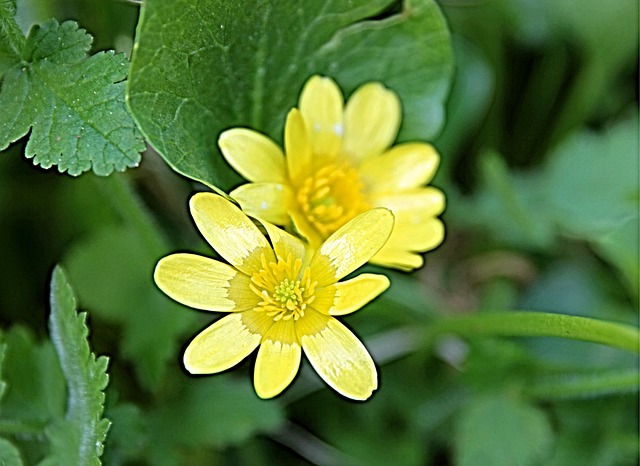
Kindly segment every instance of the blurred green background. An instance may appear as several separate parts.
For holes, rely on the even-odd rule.
[[[434,184],[447,194],[446,241],[426,256],[426,266],[413,274],[389,272],[393,287],[371,305],[344,320],[361,337],[379,365],[381,385],[370,401],[352,404],[325,387],[307,366],[284,394],[271,402],[257,399],[250,382],[251,359],[226,374],[193,378],[181,368],[181,352],[190,338],[211,321],[211,316],[176,305],[156,289],[150,276],[158,258],[180,249],[210,253],[192,224],[185,207],[192,192],[203,187],[173,173],[152,149],[144,153],[141,167],[103,179],[90,174],[74,178],[38,168],[23,157],[24,143],[19,141],[0,155],[0,317],[7,347],[1,377],[8,385],[0,406],[0,434],[18,446],[25,464],[36,464],[49,450],[43,435],[14,433],[3,419],[46,422],[64,413],[64,384],[47,331],[49,282],[54,264],[63,263],[82,309],[88,312],[92,351],[110,356],[105,416],[112,421],[102,462],[114,465],[257,465],[290,464],[343,465],[634,465],[638,463],[638,415],[637,356],[596,344],[545,338],[454,337],[430,331],[439,323],[457,315],[518,309],[564,313],[638,325],[638,215],[639,193],[638,115],[638,4],[631,0],[485,0],[438,1],[452,32],[455,67],[444,129],[434,141],[443,159]],[[18,20],[24,30],[51,17],[76,20],[94,36],[94,50],[114,49],[130,53],[140,6],[114,0],[18,0]]]

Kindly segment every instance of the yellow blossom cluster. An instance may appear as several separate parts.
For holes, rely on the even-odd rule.
[[[355,91],[345,105],[340,89],[331,78],[313,76],[304,85],[297,108],[290,110],[285,124],[284,150],[266,136],[252,129],[234,128],[221,133],[218,144],[226,160],[249,182],[229,193],[239,206],[214,193],[198,193],[191,198],[190,209],[198,230],[226,262],[192,254],[172,254],[158,261],[154,277],[159,288],[178,302],[197,309],[229,313],[198,334],[185,350],[184,365],[192,374],[211,374],[231,368],[258,348],[254,372],[254,387],[261,398],[277,396],[292,382],[300,367],[302,351],[325,383],[349,399],[366,400],[377,387],[377,372],[371,356],[356,336],[335,317],[356,311],[388,288],[390,282],[385,275],[365,273],[348,280],[340,280],[367,262],[408,271],[423,265],[421,254],[442,243],[445,228],[438,217],[446,205],[442,191],[426,185],[433,177],[440,160],[432,145],[416,142],[393,145],[401,122],[401,106],[396,94],[377,83],[367,83]]]

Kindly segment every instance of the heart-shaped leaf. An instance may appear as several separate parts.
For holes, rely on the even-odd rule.
[[[405,0],[398,13],[386,11],[396,3],[389,0],[317,1],[313,0],[268,2],[264,1],[194,0],[144,0],[133,57],[128,92],[130,108],[147,139],[176,171],[197,180],[226,189],[241,181],[222,159],[217,148],[217,140],[221,130],[236,126],[250,126],[280,141],[286,112],[295,105],[304,82],[312,74],[329,75],[339,83],[346,95],[365,82],[379,80],[398,93],[404,105],[401,139],[424,139],[433,137],[440,131],[444,116],[443,103],[448,90],[452,66],[449,33],[438,6],[431,0]]]

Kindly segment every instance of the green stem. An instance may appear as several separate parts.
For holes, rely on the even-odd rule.
[[[569,315],[537,312],[519,311],[513,312],[501,312],[481,313],[463,317],[443,320],[437,323],[432,330],[436,333],[454,333],[463,336],[490,335],[523,336],[559,337],[598,343],[626,350],[640,354],[640,333],[638,328],[623,324]]]
[[[541,399],[556,399],[593,397],[613,394],[638,392],[640,375],[637,369],[630,370],[620,370],[598,373],[556,376],[537,382],[527,390],[528,395]]]

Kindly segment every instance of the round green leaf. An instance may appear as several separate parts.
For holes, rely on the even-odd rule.
[[[304,82],[312,74],[328,75],[336,79],[347,95],[363,82],[379,80],[398,93],[404,104],[402,139],[431,138],[441,129],[452,66],[449,32],[438,7],[432,0],[406,0],[398,14],[383,13],[393,3],[388,0],[366,0],[318,2],[314,0],[271,2],[210,1],[186,0],[177,2],[166,0],[144,0],[133,54],[128,93],[131,111],[148,140],[176,171],[197,180],[226,189],[241,181],[223,160],[217,148],[217,140],[221,131],[230,127],[250,126],[279,141],[287,111],[295,105]]]

